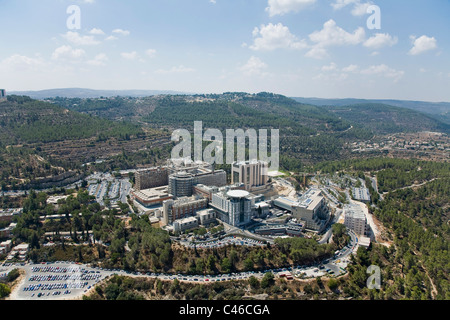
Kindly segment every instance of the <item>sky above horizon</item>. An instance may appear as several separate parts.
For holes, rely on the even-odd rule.
[[[37,90],[72,87],[111,90],[139,89],[144,90],[169,90],[200,93],[220,93],[234,91],[255,93],[265,91],[296,97],[390,99],[434,101],[450,101],[450,44],[448,32],[450,28],[450,1],[446,0],[389,0],[150,0],[146,1],[96,0],[0,0],[0,27],[2,31],[0,46],[0,87],[12,91]],[[372,4],[380,7],[381,29],[370,29],[366,21],[374,14],[366,11]],[[75,4],[80,10],[80,19],[72,19],[74,11],[68,9]]]

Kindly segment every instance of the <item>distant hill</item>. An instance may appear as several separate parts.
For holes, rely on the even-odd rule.
[[[343,106],[331,106],[325,107],[331,112],[341,118],[370,130],[375,133],[382,134],[388,134],[402,132],[435,131],[442,132],[450,134],[450,125],[437,119],[432,116],[414,110],[388,105],[376,103],[362,103]]]
[[[239,92],[220,94],[186,95],[168,95],[138,98],[118,97],[103,99],[80,99],[56,98],[48,100],[68,109],[112,120],[127,120],[157,128],[177,129],[181,128],[192,130],[194,121],[202,120],[204,128],[233,129],[241,128],[266,129],[280,129],[280,143],[281,153],[290,159],[300,159],[306,162],[334,159],[340,158],[345,142],[370,139],[376,134],[427,131],[449,132],[449,126],[425,114],[413,110],[380,104],[363,104],[347,107],[329,107],[300,103],[288,97],[270,93],[251,94]],[[294,163],[291,167],[297,167]]]
[[[418,111],[427,114],[431,115],[435,118],[448,124],[450,124],[450,102],[431,102],[417,101],[395,100],[376,100],[354,99],[332,99],[310,98],[297,98],[292,98],[301,103],[310,104],[318,106],[347,106],[351,105],[371,103],[384,104]]]
[[[134,135],[141,134],[142,130],[138,126],[122,122],[116,122],[80,113],[49,103],[31,99],[32,98],[21,96],[8,96],[7,102],[0,102],[0,143],[7,144],[34,143],[38,142],[41,143],[68,140],[75,140],[95,137],[98,139],[106,139],[110,137],[124,138]]]
[[[15,95],[28,96],[34,99],[44,99],[57,97],[76,98],[90,98],[113,97],[117,96],[130,97],[142,97],[166,94],[183,94],[182,92],[172,91],[144,90],[98,90],[79,88],[64,88],[60,89],[53,89],[37,91],[12,91],[7,94]]]

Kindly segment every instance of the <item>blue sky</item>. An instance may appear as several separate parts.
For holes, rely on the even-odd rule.
[[[448,33],[450,25],[450,1],[444,0],[371,0],[130,0],[0,0],[0,27],[2,34],[0,45],[0,86],[10,90],[36,90],[54,88],[78,87],[98,89],[132,89],[171,90],[202,93],[219,93],[230,91],[260,92],[267,91],[291,96],[333,98],[365,98],[450,101],[450,46]],[[81,15],[81,29],[69,29],[67,8],[72,5],[79,6]],[[368,29],[367,21],[371,15],[366,9],[373,4],[380,8],[381,29]]]

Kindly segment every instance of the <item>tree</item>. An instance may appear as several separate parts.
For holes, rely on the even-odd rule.
[[[331,289],[329,290],[335,291],[338,287],[338,282],[334,279],[333,278],[328,281],[328,287]]]
[[[254,264],[251,258],[248,258],[244,260],[244,267],[246,271],[249,271],[253,269]]]
[[[272,285],[273,285],[274,281],[274,276],[272,272],[267,272],[263,277],[263,279],[261,281],[261,287],[263,288],[267,288]]]
[[[0,298],[8,297],[11,292],[11,290],[7,285],[0,283]]]
[[[255,289],[259,287],[260,283],[258,279],[256,277],[252,276],[251,276],[248,281],[249,281],[250,286]]]
[[[231,272],[232,264],[229,258],[226,257],[222,260],[221,265],[222,270],[224,273],[228,273]]]
[[[7,276],[7,280],[8,282],[12,282],[17,279],[20,275],[20,273],[19,269],[13,269]]]
[[[109,300],[116,300],[120,293],[120,289],[118,285],[116,283],[112,283],[108,285],[105,290],[105,295],[108,301]]]

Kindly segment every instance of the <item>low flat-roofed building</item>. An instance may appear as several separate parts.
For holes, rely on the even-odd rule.
[[[370,238],[361,236],[360,238],[359,236],[358,242],[358,246],[359,246],[363,247],[367,249],[369,248],[371,244],[371,240]]]
[[[273,199],[273,204],[277,207],[287,210],[291,212],[293,211],[293,207],[296,202],[296,200],[292,198],[284,197],[280,197],[274,200]]]
[[[8,238],[12,237],[12,230],[18,225],[15,223],[11,223],[8,227],[0,230],[0,238]]]
[[[361,188],[353,188],[352,193],[355,200],[363,202],[368,203],[372,200],[371,199],[370,193],[368,188],[363,187]]]
[[[23,212],[23,209],[21,208],[17,209],[4,209],[0,210],[0,222],[10,222],[12,221],[14,216],[19,215]]]
[[[12,241],[10,240],[6,240],[8,241],[1,242],[0,245],[1,248],[5,248],[6,252],[9,252],[10,251],[12,246]]]
[[[198,223],[198,219],[195,217],[194,217],[183,218],[185,219],[176,220],[173,224],[175,234],[177,232],[184,232],[184,231],[193,229],[198,228],[199,224]]]
[[[208,226],[210,224],[216,221],[216,214],[215,210],[211,209],[204,209],[206,210],[201,210],[196,213],[196,215],[199,221],[200,225],[204,226]]]
[[[59,200],[66,200],[69,196],[67,195],[65,196],[52,196],[48,197],[47,202],[47,204],[57,205]]]
[[[259,227],[255,229],[255,233],[260,235],[273,236],[282,237],[280,236],[299,237],[301,236],[303,231],[304,231],[304,226],[300,224],[296,225],[288,224],[282,224],[278,225],[266,225]]]
[[[269,214],[270,210],[270,206],[268,203],[264,202],[258,202],[256,203],[255,204],[255,211],[258,217],[261,217],[266,216]]]
[[[149,217],[149,220],[150,224],[156,224],[160,222],[160,220],[158,218],[154,217]]]
[[[168,186],[159,187],[155,188],[142,190],[138,191],[136,190],[132,191],[132,197],[138,202],[142,205],[146,207],[150,207],[158,205],[162,205],[164,201],[173,199],[172,195],[168,191]]]

